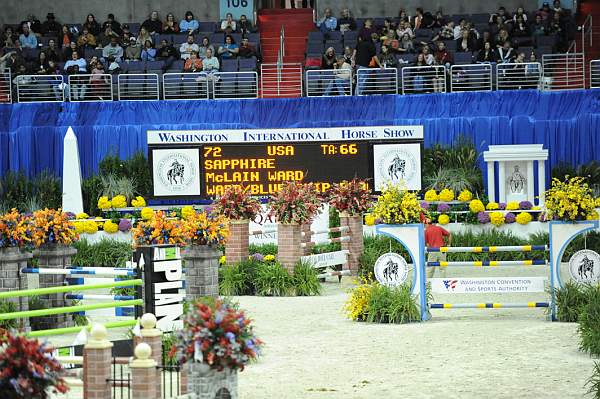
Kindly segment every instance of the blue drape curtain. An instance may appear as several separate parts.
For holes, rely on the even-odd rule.
[[[167,129],[173,130],[204,129],[270,128],[423,124],[426,147],[435,143],[450,144],[460,134],[471,137],[481,154],[491,144],[542,144],[550,151],[548,169],[560,162],[576,165],[600,158],[600,90],[549,92],[523,90],[419,95],[208,101],[179,101],[87,103],[51,103],[0,105],[0,175],[9,170],[23,170],[32,176],[47,168],[60,175],[62,171],[62,140],[68,126],[72,126],[78,138],[83,176],[87,177],[96,172],[99,161],[109,154],[116,154],[125,159],[140,150],[146,152],[146,130]]]

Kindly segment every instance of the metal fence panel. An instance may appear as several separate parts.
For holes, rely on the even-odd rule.
[[[453,65],[450,69],[450,87],[452,92],[477,91],[491,91],[493,87],[492,82],[492,66],[489,64],[468,64],[466,65]]]
[[[387,68],[383,69],[377,68],[359,68],[356,74],[357,78],[356,91],[355,95],[369,95],[392,94],[397,94],[398,90],[398,73],[396,68]]]
[[[12,101],[11,76],[11,71],[8,67],[0,72],[0,103],[11,103]]]
[[[63,76],[59,75],[20,75],[14,78],[13,82],[16,86],[17,100],[19,102],[62,102],[65,98],[65,90],[66,86],[64,83]]]
[[[556,90],[579,89],[585,88],[585,61],[583,53],[571,53],[567,54],[544,54],[542,58],[543,73],[542,82],[542,89],[547,90]]]
[[[352,95],[352,70],[347,71],[350,77],[348,80],[346,76],[340,75],[338,71],[330,70],[307,70],[305,74],[306,95],[309,97],[316,96],[324,96],[339,95],[343,96],[348,95]]]
[[[284,63],[280,64],[261,64],[261,77],[260,81],[261,91],[261,96],[264,98],[291,97],[302,97],[303,93],[303,70],[301,64],[289,64]]]
[[[155,100],[159,100],[159,83],[157,74],[120,74],[118,77],[118,94],[119,100],[139,100],[144,101]]]
[[[251,98],[258,98],[258,73],[249,71],[247,72],[223,72],[215,73],[215,78],[212,82],[213,96],[214,99],[228,99]]]
[[[163,98],[166,100],[195,100],[208,99],[209,95],[209,84],[214,79],[214,75],[201,72],[192,72],[188,73],[167,73],[163,74]]]
[[[534,62],[536,63],[517,63],[497,64],[496,80],[496,86],[498,90],[515,89],[536,89],[540,87],[542,69],[540,63]]]
[[[108,101],[113,101],[113,93],[112,76],[108,74],[95,75],[85,74],[68,75],[68,97],[71,102],[85,102]]]
[[[590,62],[590,88],[600,88],[600,60],[593,60],[591,61]]]
[[[405,67],[401,69],[401,84],[402,94],[420,94],[436,92],[446,92],[445,67],[440,65],[438,66],[425,66]]]

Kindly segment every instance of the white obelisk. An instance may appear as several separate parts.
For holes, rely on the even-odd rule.
[[[62,208],[64,212],[71,212],[76,214],[83,212],[83,205],[81,185],[81,171],[77,139],[71,127],[69,127],[63,141],[63,168],[62,181],[63,185]]]

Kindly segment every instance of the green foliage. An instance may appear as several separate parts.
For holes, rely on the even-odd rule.
[[[594,362],[594,371],[592,375],[585,384],[590,387],[587,392],[592,397],[596,399],[600,399],[600,362]]]
[[[562,287],[555,288],[554,292],[556,303],[557,312],[556,316],[559,322],[577,322],[581,313],[587,302],[587,296],[582,285],[568,280]]]
[[[586,302],[581,311],[579,318],[579,326],[578,330],[580,335],[580,350],[594,356],[600,356],[600,285],[593,286],[588,286],[585,291],[587,297]]]
[[[15,302],[0,300],[0,314],[5,313],[12,313],[18,311],[17,307]],[[18,319],[11,319],[9,320],[4,320],[0,321],[0,329],[10,330],[18,328]]]
[[[140,151],[134,154],[131,158],[124,160],[115,155],[110,155],[106,157],[100,162],[99,167],[100,176],[106,176],[113,175],[116,179],[123,178],[133,182],[133,190],[134,194],[138,194],[146,197],[150,195],[152,191],[152,179],[150,167],[144,153]],[[122,191],[120,194],[126,195]]]
[[[259,253],[263,255],[277,255],[278,251],[278,249],[277,244],[262,244],[258,245],[254,244],[250,244],[249,247],[249,252],[250,254]]]
[[[76,326],[83,326],[88,325],[88,318],[83,313],[72,313],[72,315],[73,321]],[[81,304],[81,300],[72,300],[71,303],[72,306],[77,306]]]
[[[332,252],[341,250],[341,243],[337,242],[333,242],[333,243],[320,244],[314,245],[311,249],[311,253],[314,254],[318,254]],[[330,233],[333,234],[335,233]]]
[[[28,306],[29,310],[37,310],[44,309],[47,307],[45,302],[38,296],[31,296],[28,300]],[[30,317],[29,322],[30,326],[33,331],[42,329],[45,327],[41,323],[43,317]]]
[[[551,172],[552,178],[556,178],[560,180],[565,180],[566,176],[579,176],[586,177],[588,183],[595,191],[594,195],[600,195],[597,191],[600,184],[600,162],[596,160],[593,160],[585,164],[581,164],[576,169],[572,165],[562,162],[556,165]]]
[[[388,323],[406,323],[420,320],[420,312],[417,303],[416,296],[411,295],[411,289],[410,284],[405,284],[395,287],[390,287],[378,284],[374,284],[371,289],[371,293],[368,301],[367,310],[367,321],[371,322]]]
[[[221,295],[229,296],[240,295],[253,295],[255,292],[254,282],[255,276],[260,265],[260,263],[252,259],[248,259],[232,265],[225,265],[219,268],[219,291]]]
[[[162,365],[167,366],[174,366],[178,365],[178,360],[177,362],[176,354],[170,355],[170,351],[173,346],[176,345],[176,336],[174,332],[166,332],[161,335],[162,345]]]
[[[318,278],[318,271],[309,263],[300,261],[295,265],[292,279],[294,288],[297,296],[306,296],[321,295],[321,285]]]
[[[482,175],[480,169],[476,168],[449,168],[445,167],[439,169],[433,173],[423,177],[426,189],[430,189],[441,190],[445,188],[452,189],[456,194],[464,190],[468,190],[474,193],[482,193]]]
[[[107,197],[112,198],[118,195],[124,195],[129,201],[135,196],[136,192],[136,187],[135,178],[131,177],[119,176],[112,174],[102,175],[100,177],[102,189],[102,195]]]
[[[100,267],[126,267],[126,262],[132,260],[132,249],[130,243],[105,238],[91,245],[87,240],[83,239],[73,244],[78,253],[72,259],[72,263],[77,266]]]
[[[328,219],[330,228],[337,227],[339,227],[341,222],[340,219],[340,215],[338,211],[332,206],[330,206],[329,209]],[[341,233],[337,232],[332,232],[330,233],[329,234],[329,238],[336,238],[341,236]]]
[[[84,211],[91,215],[95,215],[99,213],[97,206],[98,199],[102,193],[102,183],[100,177],[96,175],[86,179],[82,180],[82,195],[83,199]]]
[[[262,296],[286,296],[290,294],[293,288],[293,281],[287,270],[279,263],[274,262],[272,263],[261,263],[258,268],[254,282],[256,290],[256,294]]]
[[[585,248],[600,248],[600,232],[595,231],[579,235],[569,243],[564,252],[562,258],[562,262],[567,262],[575,252]]]
[[[56,209],[62,207],[62,183],[59,177],[53,174],[49,170],[44,170],[32,179],[33,193],[40,205],[40,207],[32,210],[36,210],[44,208]]]
[[[0,180],[0,196],[2,202],[1,207],[5,210],[16,208],[23,212],[28,212],[44,208],[60,208],[62,201],[62,195],[61,182],[59,178],[48,171],[43,171],[30,180],[25,173],[21,171],[17,172],[7,171]]]

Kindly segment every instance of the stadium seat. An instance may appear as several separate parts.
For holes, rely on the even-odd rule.
[[[144,73],[146,68],[146,62],[142,61],[135,61],[127,63],[127,73],[136,73],[136,74],[140,73]]]
[[[311,42],[322,42],[324,41],[324,37],[322,32],[318,31],[310,31],[308,35],[308,41]]]
[[[449,52],[453,52],[456,51],[457,46],[456,41],[452,40],[445,40],[444,42],[446,46],[446,48]]]
[[[352,42],[357,42],[358,32],[354,31],[346,31],[343,36],[344,43],[345,42],[349,41]]]
[[[154,44],[157,46],[161,44],[162,40],[166,40],[168,44],[169,43],[173,43],[173,35],[171,34],[159,34],[157,38],[157,43]]]
[[[175,60],[172,65],[169,67],[168,72],[179,72],[183,71],[184,65],[184,61],[182,60]]]
[[[223,59],[221,62],[221,71],[224,72],[237,72],[238,70],[238,60],[236,59]]]
[[[214,22],[199,22],[199,27],[198,31],[209,32],[216,32],[217,28],[216,23]]]
[[[455,53],[454,54],[454,64],[460,65],[463,64],[472,64],[473,62],[473,56],[471,52],[457,52]]]
[[[327,32],[325,39],[328,40],[334,41],[338,41],[338,42],[342,40],[342,35],[340,31],[334,31],[330,32]]]
[[[484,24],[485,22],[486,26],[489,22],[489,20],[490,14],[484,13],[479,13],[475,14],[472,14],[469,19],[472,23],[476,25],[479,24]]]
[[[324,51],[324,46],[322,42],[318,43],[313,42],[309,42],[307,46],[307,53],[310,54],[318,54],[322,55]]]
[[[214,46],[217,46],[225,43],[225,37],[224,33],[211,33],[209,37],[210,41]]]
[[[257,69],[257,61],[255,57],[250,57],[252,58],[239,58],[238,63],[238,68],[240,72],[251,71],[256,71]]]

